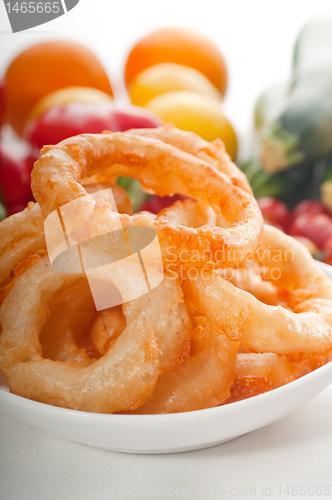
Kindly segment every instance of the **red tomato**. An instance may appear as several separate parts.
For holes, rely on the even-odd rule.
[[[321,213],[317,214],[306,214],[306,213],[296,218],[293,222],[290,229],[290,234],[293,236],[303,236],[309,239],[316,244],[316,245],[320,250],[322,248],[325,242],[332,234],[332,219],[330,216]]]
[[[296,218],[304,214],[310,214],[310,215],[322,213],[328,215],[330,215],[328,210],[326,208],[320,201],[313,199],[308,199],[301,202],[294,208],[293,213],[294,218]]]
[[[281,201],[271,197],[264,197],[256,200],[261,210],[264,220],[273,225],[281,226],[284,231],[286,231],[291,221],[291,214],[287,206]]]
[[[28,203],[20,202],[19,203],[11,204],[7,205],[6,210],[7,214],[7,218],[8,217],[14,214],[22,211],[26,208],[27,204]]]
[[[40,157],[40,153],[39,149],[33,148],[32,149],[29,154],[25,159],[29,173],[30,174],[31,174],[34,164]]]
[[[329,236],[324,242],[324,244],[322,246],[322,250],[323,250],[332,254],[332,236]]]
[[[41,149],[44,145],[51,144],[55,144],[69,137],[84,133],[100,133],[104,130],[115,131],[123,131],[134,128],[153,128],[161,125],[161,120],[157,116],[145,109],[130,105],[126,107],[118,107],[112,102],[101,102],[95,103],[74,101],[69,103],[60,105],[56,105],[47,109],[44,113],[28,124],[24,133],[26,139],[31,144],[33,148]]]
[[[0,146],[0,185],[4,201],[6,205],[10,205],[23,202],[24,203],[31,199],[30,175],[28,166],[25,160],[22,158],[17,157],[13,155]]]

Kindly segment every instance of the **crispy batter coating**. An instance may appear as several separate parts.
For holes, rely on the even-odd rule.
[[[145,322],[144,310],[138,312],[127,324],[126,329],[106,355],[88,366],[82,366],[78,363],[57,361],[43,358],[42,348],[39,339],[39,335],[47,319],[49,305],[54,298],[64,287],[74,285],[82,275],[63,274],[53,271],[46,256],[20,277],[1,308],[0,318],[3,329],[0,346],[0,366],[13,393],[41,402],[79,410],[105,413],[136,408],[146,401],[151,395],[159,374],[158,348],[153,335],[154,324]],[[19,310],[21,314],[13,314],[13,310]]]
[[[90,224],[104,224],[110,231],[116,221],[120,221],[123,226],[132,225],[142,225],[156,228],[162,250],[164,261],[170,258],[179,265],[187,267],[206,265],[221,268],[241,262],[254,252],[259,244],[263,226],[262,216],[253,196],[241,180],[242,176],[235,167],[238,176],[230,176],[204,160],[153,137],[128,133],[87,134],[68,139],[56,145],[43,148],[43,155],[35,164],[32,174],[32,190],[45,215],[77,198],[84,198],[80,204],[81,226],[91,208],[84,188],[81,184],[82,178],[95,176],[107,170],[108,180],[114,179],[120,175],[131,176],[139,180],[146,191],[164,196],[178,193],[192,197],[210,206],[217,214],[221,213],[230,227],[225,228],[218,226],[204,226],[196,228],[177,225],[165,219],[152,221],[147,216],[141,214],[131,217],[124,215],[115,216],[108,207],[98,207],[98,220],[90,220]],[[79,230],[80,220],[78,215],[75,230]],[[189,257],[183,259],[183,252]],[[159,132],[162,137],[164,128]]]
[[[170,413],[190,411],[213,407],[222,404],[229,397],[231,386],[234,380],[234,369],[239,342],[230,341],[227,337],[214,330],[208,320],[203,317],[199,317],[194,319],[197,325],[192,334],[193,346],[193,353],[177,370],[159,377],[158,382],[154,390],[152,399],[136,410],[134,414],[147,414]]]
[[[295,380],[308,372],[305,368],[300,367],[292,363],[288,360],[273,353],[265,353],[261,354],[253,353],[239,353],[236,360],[234,376],[235,380],[232,386],[230,397],[227,399],[226,404],[252,397],[272,390]]]
[[[187,279],[184,285],[185,296],[190,304],[192,312],[206,315],[217,330],[233,340],[240,340],[245,347],[256,352],[271,352],[282,354],[301,352],[309,354],[316,353],[323,353],[332,348],[332,284],[317,265],[306,248],[298,242],[272,226],[265,226],[262,244],[255,256],[256,262],[268,269],[270,282],[278,287],[287,300],[288,309],[279,305],[267,305],[249,293],[236,287],[230,282],[214,273]]]

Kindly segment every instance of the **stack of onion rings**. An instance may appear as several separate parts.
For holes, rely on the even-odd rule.
[[[246,178],[229,159],[220,140],[210,144],[195,135],[167,125],[158,129],[134,130],[123,133],[88,134],[68,139],[55,146],[44,147],[32,173],[32,187],[37,203],[0,223],[0,301],[1,309],[0,366],[13,393],[48,404],[92,412],[146,414],[191,411],[230,403],[268,391],[304,375],[332,357],[332,286],[301,244],[272,227],[264,227],[261,215]],[[155,229],[160,243],[164,266],[164,278],[160,285],[143,295],[120,305],[97,312],[85,273],[61,273],[52,269],[46,248],[44,229],[45,216],[78,199],[80,210],[72,221],[71,231],[81,232],[88,219],[92,228],[111,233],[119,221],[123,227],[143,226]],[[161,195],[185,194],[189,199],[178,201],[154,217],[144,213],[132,214],[128,196],[114,184],[119,174],[137,178],[145,191]],[[104,199],[94,202],[89,194],[112,186],[118,212]],[[274,260],[270,253],[278,252],[279,260]]]

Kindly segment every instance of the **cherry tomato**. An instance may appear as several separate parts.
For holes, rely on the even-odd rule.
[[[330,215],[328,211],[324,205],[319,201],[314,199],[308,199],[301,202],[294,208],[293,213],[294,218],[296,218],[304,214],[312,214],[310,215],[322,213],[328,215]]]
[[[286,231],[291,221],[291,214],[288,208],[284,203],[277,199],[270,197],[263,197],[256,200],[262,213],[264,220],[273,225],[277,224],[277,225],[282,227],[284,231]]]
[[[84,133],[100,133],[104,130],[115,131],[124,131],[133,128],[153,128],[161,125],[161,121],[159,117],[148,111],[134,106],[129,106],[120,108],[112,102],[97,102],[93,103],[89,102],[78,102],[74,101],[66,104],[58,105],[49,108],[41,115],[29,123],[26,128],[24,135],[33,148],[39,149],[47,144],[55,144],[69,137]]]
[[[316,214],[306,214],[306,213],[296,218],[293,222],[290,229],[290,234],[293,236],[303,236],[310,239],[320,249],[322,248],[325,242],[332,234],[332,217],[322,213]]]
[[[180,195],[168,196],[162,197],[155,195],[154,194],[140,209],[140,211],[148,211],[152,213],[157,214],[163,209],[168,207],[174,204],[176,201],[186,199],[186,196]]]
[[[323,245],[322,246],[322,250],[323,250],[332,254],[332,235],[325,240]]]
[[[31,198],[30,175],[26,161],[22,158],[16,157],[0,146],[0,184],[3,197],[5,204],[10,205],[23,202],[24,204]]]

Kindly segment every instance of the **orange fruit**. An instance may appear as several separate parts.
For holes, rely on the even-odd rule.
[[[88,49],[80,44],[64,41],[50,41],[34,45],[18,55],[11,63],[5,75],[6,89],[6,120],[21,137],[22,135],[27,117],[36,103],[47,94],[68,86],[83,86],[96,88],[112,96],[112,88],[106,73],[97,57]]]
[[[168,28],[159,30],[150,34],[137,43],[130,53],[126,64],[125,73],[125,80],[127,87],[134,78],[134,77],[149,67],[159,63],[167,62],[185,65],[196,69],[205,75],[224,96],[227,85],[227,71],[225,62],[223,57],[216,45],[203,35],[191,30],[176,28]]]
[[[147,103],[146,108],[158,115],[166,122],[172,123],[178,128],[187,131],[193,131],[207,141],[212,141],[219,138],[223,141],[227,152],[234,161],[237,153],[237,138],[233,128],[229,121],[224,115],[220,101],[210,96],[188,91],[177,91],[159,95]]]

